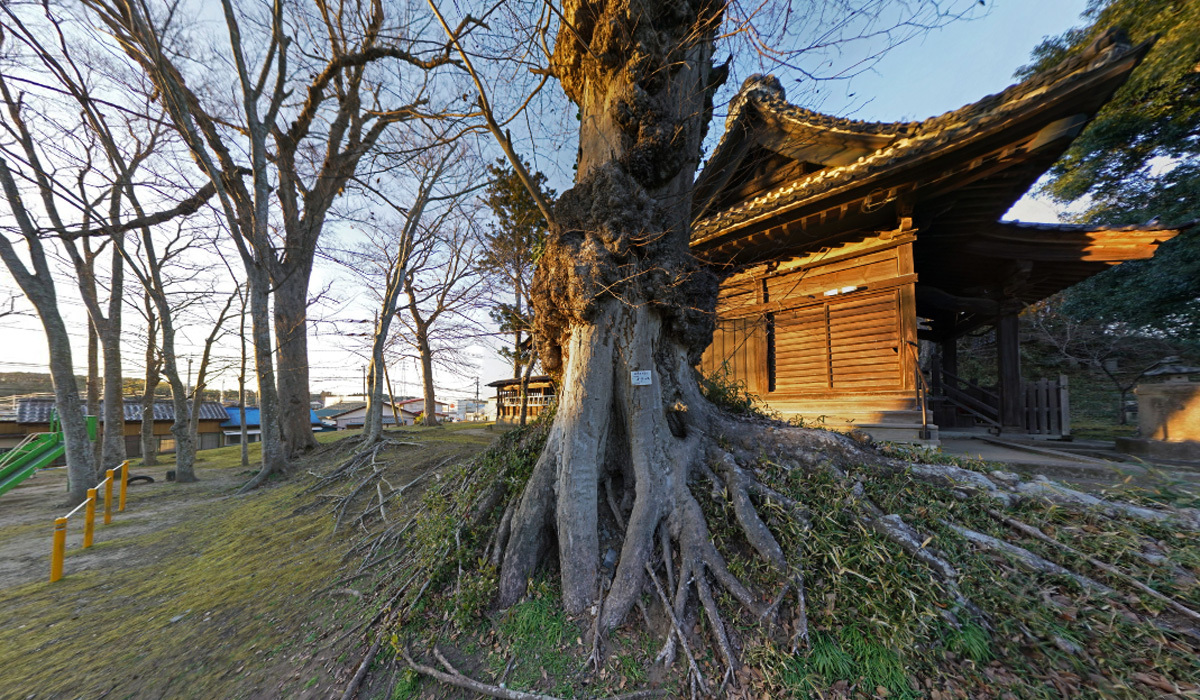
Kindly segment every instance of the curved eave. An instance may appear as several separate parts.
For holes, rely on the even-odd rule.
[[[736,249],[739,237],[762,236],[763,231],[788,221],[838,207],[861,206],[881,191],[889,197],[912,182],[911,171],[926,164],[958,158],[968,161],[978,155],[981,144],[1002,141],[1005,133],[1011,133],[1028,148],[1045,153],[1064,150],[1083,123],[1102,106],[1149,50],[1149,42],[1131,48],[1118,45],[1109,46],[1107,55],[1087,63],[1074,63],[1074,69],[1041,75],[961,109],[923,122],[915,135],[891,140],[888,145],[845,166],[827,168],[793,181],[719,213],[693,222],[691,247],[701,255],[722,257],[722,248]],[[845,141],[851,137],[836,132],[827,142]],[[858,135],[855,143],[863,143],[867,137],[884,138],[883,134]],[[697,184],[704,182],[711,169],[711,163]],[[1024,192],[1010,192],[1013,202]],[[1060,122],[1072,121],[1065,130]],[[724,154],[715,153],[714,161]]]

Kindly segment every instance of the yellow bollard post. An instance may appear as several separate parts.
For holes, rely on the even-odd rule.
[[[112,501],[114,474],[114,470],[110,469],[106,471],[105,488],[104,521],[106,525],[111,523]]]
[[[55,527],[53,537],[52,555],[51,562],[50,582],[56,582],[62,578],[63,570],[63,560],[65,551],[67,520],[66,516],[55,519]]]
[[[95,511],[97,492],[96,488],[92,488],[87,490],[87,497],[85,511],[84,531],[83,548],[89,548],[93,545]]]
[[[119,503],[118,512],[124,512],[125,508],[127,488],[129,475],[129,462],[127,459],[120,468],[121,470],[121,478],[119,492]]]

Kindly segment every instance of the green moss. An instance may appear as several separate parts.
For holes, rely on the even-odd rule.
[[[0,666],[8,669],[0,680],[0,695],[22,695],[34,688],[44,695],[97,696],[113,691],[116,696],[233,697],[243,693],[299,642],[288,633],[304,622],[331,612],[328,602],[309,600],[311,593],[328,582],[339,566],[339,548],[330,547],[331,518],[320,510],[302,518],[293,515],[303,484],[296,482],[234,498],[196,498],[230,492],[241,484],[215,480],[213,470],[238,468],[238,447],[208,451],[199,484],[166,489],[155,495],[131,491],[129,510],[134,511],[163,506],[165,513],[187,512],[181,520],[154,531],[101,540],[94,550],[122,557],[96,569],[73,569],[68,558],[67,576],[55,584],[36,582],[0,591],[0,607],[7,611],[0,623]]]

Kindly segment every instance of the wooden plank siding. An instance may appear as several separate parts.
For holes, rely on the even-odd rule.
[[[915,298],[912,247],[913,235],[883,234],[814,254],[746,271],[723,282],[714,342],[705,353],[700,367],[706,374],[726,366],[734,379],[744,381],[748,390],[767,400],[915,390],[916,355],[908,350],[907,343],[916,340]]]
[[[744,382],[748,392],[761,396],[767,392],[766,370],[767,362],[765,337],[766,333],[765,322],[761,319],[719,319],[714,333],[713,342],[703,355],[700,366],[701,371],[708,375],[725,372],[734,380]]]

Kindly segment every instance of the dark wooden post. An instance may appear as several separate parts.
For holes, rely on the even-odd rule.
[[[1024,406],[1021,382],[1019,331],[1018,319],[1016,314],[1001,315],[996,324],[996,333],[998,353],[998,385],[1000,401],[1000,418],[1003,432],[1025,432]]]
[[[941,341],[941,367],[943,371],[958,376],[957,337],[950,337]]]

